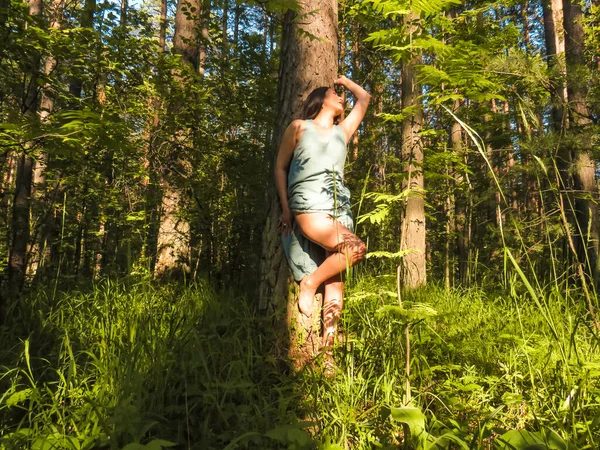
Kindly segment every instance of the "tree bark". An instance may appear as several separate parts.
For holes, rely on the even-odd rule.
[[[35,232],[27,270],[27,278],[32,279],[36,275],[39,265],[43,260],[47,245],[48,233],[45,232],[51,224],[50,208],[52,208],[46,183],[46,170],[49,156],[47,152],[41,152],[34,164],[33,173],[32,198],[36,204],[32,205],[33,216],[39,218]],[[42,86],[39,115],[41,124],[47,123],[54,108],[54,98],[51,92],[52,86],[47,82]],[[51,14],[50,29],[60,30],[62,25],[64,10],[64,0],[54,0],[51,6],[50,16]],[[56,67],[57,59],[52,54],[43,58],[43,71],[45,76],[49,77]]]
[[[169,161],[168,167],[161,170],[160,185],[162,193],[158,202],[161,206],[160,211],[160,221],[156,243],[157,252],[154,270],[155,276],[177,275],[190,272],[190,226],[185,216],[180,213],[182,207],[186,202],[186,195],[183,189],[176,185],[174,178],[175,172],[171,170],[171,166],[176,165],[177,161]],[[181,55],[182,64],[189,66],[193,70],[198,70],[200,62],[200,50],[199,37],[201,10],[201,0],[178,0],[175,21],[175,31],[173,39],[173,50],[175,54]],[[176,77],[180,78],[180,82],[186,82],[176,73]]]
[[[303,9],[298,14],[288,11],[285,16],[283,27],[279,76],[277,111],[270,164],[272,168],[285,129],[293,119],[298,118],[304,98],[314,89],[321,86],[332,86],[337,74],[338,53],[337,36],[337,21],[338,17],[337,2],[332,0],[309,0],[303,4]],[[283,334],[280,351],[285,352],[296,362],[297,367],[302,366],[312,358],[320,343],[320,332],[310,331],[319,325],[319,308],[313,313],[312,320],[303,320],[303,316],[299,314],[295,292],[295,284],[291,283],[290,272],[285,258],[277,225],[281,212],[280,204],[273,180],[271,179],[268,195],[269,208],[263,236],[260,275],[259,298],[259,307],[270,312],[276,311],[279,317],[286,317],[288,335]],[[321,39],[312,39],[301,32],[298,28]],[[307,15],[308,11],[319,11],[318,15]]]
[[[79,21],[82,28],[92,28],[94,21],[94,16],[96,9],[96,0],[85,0],[83,9],[80,15]],[[78,99],[81,98],[83,83],[81,77],[77,76],[71,76],[69,82],[69,91],[71,95]]]
[[[544,0],[542,3],[543,8],[544,32],[547,61],[549,68],[555,70],[552,79],[553,87],[551,91],[552,105],[552,121],[553,129],[557,132],[561,132],[567,124],[564,121],[564,107],[567,101],[567,93],[565,81],[565,46],[563,22],[563,9],[562,0]]]
[[[199,66],[199,36],[201,5],[201,0],[178,0],[175,17],[175,30],[173,40],[173,47],[174,53],[181,55],[182,62],[191,66],[197,70]]]
[[[25,278],[27,265],[28,249],[30,237],[30,219],[32,182],[34,162],[28,151],[34,144],[28,143],[24,152],[18,156],[15,192],[13,204],[12,229],[12,236],[8,269],[8,283],[9,291],[16,293],[21,291]],[[34,130],[38,128],[39,120],[38,114],[39,100],[37,80],[39,74],[40,56],[34,53],[31,63],[32,72],[28,74],[28,86],[23,103],[22,111],[23,115],[31,125]],[[42,0],[29,0],[29,15],[38,18],[42,16]]]
[[[598,195],[595,179],[595,161],[592,156],[592,144],[589,127],[591,120],[587,103],[587,84],[588,80],[584,54],[585,36],[583,26],[583,14],[579,3],[569,0],[564,0],[564,22],[566,34],[565,46],[567,69],[567,86],[569,106],[570,130],[575,143],[571,147],[572,160],[574,164],[573,170],[574,186],[578,194],[575,201],[575,214],[580,229],[578,250],[579,254],[579,261],[583,263],[589,261],[589,273],[596,281],[600,281],[600,273],[598,211],[597,201]]]
[[[411,58],[403,64],[401,76],[402,90],[401,96],[403,109],[416,107],[414,114],[404,120],[401,125],[402,133],[402,156],[404,171],[408,175],[403,187],[411,191],[407,199],[401,218],[400,250],[411,250],[411,252],[402,259],[402,282],[404,288],[416,288],[426,283],[426,229],[424,205],[424,180],[422,168],[423,156],[423,144],[420,135],[423,121],[422,110],[420,103],[420,88],[416,78],[416,65],[420,64],[422,60],[420,49]],[[416,24],[417,18],[411,14],[406,18],[410,34],[416,31]]]

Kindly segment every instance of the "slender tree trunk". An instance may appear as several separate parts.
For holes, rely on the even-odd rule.
[[[595,177],[595,161],[592,156],[592,144],[589,127],[592,121],[588,110],[587,99],[587,69],[585,65],[584,47],[585,39],[583,24],[583,14],[579,3],[571,0],[563,0],[566,37],[567,86],[569,104],[570,128],[576,141],[571,150],[574,166],[573,170],[574,186],[578,194],[575,201],[576,207],[575,214],[581,231],[579,242],[579,262],[589,261],[589,272],[596,282],[600,281],[600,273],[598,211],[598,195]]]
[[[423,156],[423,144],[420,136],[423,120],[420,102],[420,88],[416,79],[416,66],[423,61],[419,50],[416,54],[403,64],[401,76],[402,88],[402,109],[417,107],[416,112],[402,122],[402,156],[404,171],[408,175],[403,189],[410,189],[411,192],[407,199],[401,219],[400,249],[413,251],[404,257],[402,262],[403,268],[402,280],[404,288],[414,288],[426,284],[426,229],[424,205],[424,180],[422,168]],[[406,19],[409,23],[410,32],[417,32],[414,22],[418,19],[410,14]]]
[[[467,201],[468,191],[462,169],[454,169],[454,188],[455,192],[454,207],[454,221],[456,236],[456,253],[458,265],[458,279],[463,283],[467,283],[468,277],[470,237],[468,232],[467,207]],[[461,127],[459,123],[453,123],[451,129],[451,142],[453,150],[462,162],[466,163],[466,156],[464,149]],[[454,105],[455,112],[460,106],[460,102],[456,101]]]
[[[528,7],[529,3],[527,0],[523,0],[523,2],[521,5],[521,17],[523,29],[523,42],[525,47],[525,51],[529,53],[530,41],[530,35],[528,15]]]
[[[297,118],[304,98],[315,88],[322,86],[331,86],[333,81],[337,76],[338,51],[337,38],[337,2],[332,0],[310,0],[303,4],[303,10],[297,13],[287,12],[284,19],[279,76],[277,112],[270,164],[272,168],[285,129],[293,119]],[[259,307],[268,311],[276,311],[280,317],[286,317],[287,332],[283,332],[279,351],[288,353],[299,367],[311,359],[320,344],[319,321],[318,308],[310,320],[303,320],[304,316],[299,315],[294,285],[291,281],[289,268],[285,259],[280,236],[277,230],[277,223],[281,213],[281,208],[273,180],[271,180],[268,196],[269,209],[263,234],[259,294]],[[314,40],[298,32],[298,27],[313,35],[324,39]],[[315,10],[321,12],[316,15],[307,15],[301,20],[297,20],[298,15]]]
[[[43,259],[45,251],[48,244],[46,240],[48,236],[44,229],[50,225],[51,215],[50,208],[52,208],[46,183],[46,170],[48,162],[48,152],[41,152],[34,164],[33,175],[32,198],[35,203],[32,207],[33,216],[37,218],[32,248],[27,269],[27,277],[31,280],[36,274],[40,263]],[[54,99],[50,83],[45,83],[42,90],[41,95],[39,117],[42,124],[47,123],[54,108]],[[56,30],[61,28],[63,17],[64,0],[54,0],[51,6],[51,17],[50,28]],[[50,76],[57,64],[57,59],[51,55],[44,58],[43,63],[43,71],[46,77]]]
[[[239,31],[240,19],[242,12],[242,4],[240,4],[236,2],[236,5],[234,11],[234,34],[233,38],[234,42],[234,46],[238,47],[239,43]]]
[[[157,259],[157,241],[160,224],[160,208],[161,198],[160,187],[159,166],[154,155],[156,148],[160,145],[161,141],[159,137],[158,129],[160,124],[160,113],[163,103],[159,92],[151,101],[153,108],[152,124],[148,127],[147,146],[144,164],[147,169],[147,177],[145,197],[146,205],[146,232],[143,256],[149,259],[150,270],[154,273]],[[161,0],[160,9],[159,38],[159,53],[163,54],[166,49],[167,7],[167,0]],[[160,72],[160,66],[155,69]]]
[[[206,60],[207,56],[207,48],[209,37],[209,26],[210,16],[211,0],[204,0],[201,6],[202,10],[200,19],[201,27],[200,43],[199,50],[198,73],[203,77],[205,73]]]
[[[352,68],[353,78],[357,79],[360,69],[359,49],[359,45],[361,29],[360,23],[357,20],[354,26],[355,36],[352,55],[353,57],[352,61],[353,63]],[[359,134],[355,133],[351,139],[352,158],[355,162],[358,158],[359,138]]]
[[[551,91],[552,99],[552,124],[555,131],[562,132],[566,124],[564,114],[564,107],[567,102],[567,93],[565,79],[565,46],[563,22],[563,9],[562,0],[544,0],[542,3],[543,7],[544,33],[546,48],[547,61],[549,68],[553,70],[552,82],[553,88]]]
[[[96,0],[85,0],[83,9],[81,13],[79,21],[81,27],[86,28],[92,28],[94,23],[94,16],[96,8]],[[69,82],[69,92],[77,99],[81,98],[83,83],[82,79],[78,76],[71,76]]]
[[[28,149],[18,156],[15,192],[13,204],[12,229],[12,239],[10,251],[8,271],[8,285],[10,291],[16,293],[21,291],[25,278],[27,265],[28,249],[30,237],[30,219],[32,182],[34,161],[27,150],[32,147],[32,143],[27,143]],[[22,110],[23,116],[32,124],[32,128],[37,130],[39,121],[38,112],[39,100],[37,80],[40,63],[39,55],[33,55],[31,63],[32,72],[28,74],[28,84]],[[34,17],[40,17],[42,13],[42,0],[29,0],[29,14]]]
[[[222,36],[223,56],[225,60],[227,57],[229,44],[228,40],[228,36],[229,6],[229,0],[223,0],[223,6],[222,29]]]
[[[156,276],[162,276],[180,273],[190,273],[190,225],[180,212],[187,201],[184,190],[177,186],[174,179],[175,175],[169,166],[161,171],[160,185],[162,192],[160,219],[157,240],[157,254],[154,272]],[[201,64],[199,39],[201,8],[201,0],[178,0],[175,21],[175,31],[173,41],[174,53],[181,55],[182,64],[190,66],[194,70],[198,70]],[[167,165],[171,166],[176,163],[172,161]],[[180,83],[185,81],[180,77]]]

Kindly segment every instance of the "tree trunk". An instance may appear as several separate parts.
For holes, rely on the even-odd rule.
[[[175,30],[173,40],[173,49],[174,53],[181,55],[182,62],[191,66],[197,70],[199,66],[199,32],[201,8],[201,0],[178,0],[175,17]]]
[[[277,113],[270,163],[272,167],[285,129],[293,119],[298,118],[304,98],[314,89],[321,86],[332,86],[333,81],[337,76],[338,51],[337,40],[337,2],[332,0],[310,0],[303,4],[303,10],[297,13],[287,12],[284,19],[279,77]],[[270,312],[276,311],[279,317],[285,317],[287,322],[287,340],[282,336],[280,352],[286,352],[295,361],[297,367],[302,366],[312,358],[320,343],[320,332],[310,332],[311,328],[319,326],[319,315],[316,310],[311,320],[304,321],[298,311],[297,300],[295,296],[295,285],[291,282],[290,271],[286,262],[277,225],[281,212],[280,204],[273,180],[271,179],[268,195],[269,208],[263,234],[259,294],[259,307]],[[307,15],[300,21],[296,20],[297,16],[315,10],[320,12],[316,15]],[[320,38],[316,40],[300,33],[298,28]]]
[[[48,162],[48,156],[47,152],[41,152],[34,164],[33,174],[32,197],[35,203],[32,207],[33,216],[38,218],[31,251],[27,271],[27,276],[30,280],[35,276],[46,251],[48,233],[45,232],[51,224],[51,211],[52,205],[46,182],[46,170]],[[41,123],[47,123],[54,108],[54,98],[51,92],[52,88],[49,82],[42,87],[39,116]],[[61,28],[63,16],[64,0],[54,0],[51,6],[51,17],[50,28],[57,30]],[[43,72],[47,77],[53,72],[57,63],[57,59],[51,55],[44,58],[43,63]]]
[[[240,18],[243,10],[242,9],[242,4],[240,4],[236,2],[234,17],[234,34],[233,38],[234,42],[234,45],[237,49],[238,45],[239,37],[239,32]]]
[[[575,203],[576,209],[575,213],[580,229],[580,235],[578,249],[580,262],[589,261],[589,273],[596,281],[600,280],[600,270],[598,222],[597,191],[595,179],[595,161],[592,156],[592,144],[589,127],[591,120],[587,104],[587,70],[585,64],[584,48],[585,38],[582,20],[583,16],[580,4],[569,0],[564,0],[564,22],[566,34],[566,40],[565,44],[567,68],[567,85],[569,105],[570,129],[576,142],[571,148],[572,159],[575,165],[573,169],[574,186],[578,194]]]
[[[567,101],[567,93],[565,81],[565,62],[564,58],[565,50],[565,46],[563,22],[563,9],[562,0],[545,0],[542,2],[543,8],[544,32],[546,48],[547,62],[550,69],[553,69],[551,97],[552,101],[552,124],[555,131],[560,133],[565,127],[564,106]]]
[[[27,264],[28,248],[30,237],[30,219],[33,167],[34,161],[27,150],[18,156],[15,194],[13,204],[12,231],[12,238],[9,258],[8,273],[8,286],[10,291],[15,293],[21,291],[25,278]],[[28,74],[28,86],[23,104],[22,112],[27,121],[32,123],[35,130],[39,121],[38,114],[39,101],[37,80],[40,63],[39,55],[33,55],[31,63],[32,72]],[[42,0],[29,0],[29,15],[36,17],[40,17],[42,13]],[[25,145],[30,148],[33,143],[29,143]]]
[[[150,266],[150,270],[154,272],[156,266],[157,254],[157,241],[160,224],[161,202],[159,168],[155,157],[156,149],[161,143],[160,135],[157,132],[160,122],[160,112],[163,102],[159,94],[150,100],[153,107],[153,112],[152,123],[148,126],[147,139],[147,144],[144,164],[147,170],[147,178],[145,182],[145,196],[146,231],[144,249],[142,256],[148,258]],[[167,5],[167,0],[161,0],[160,7],[159,38],[159,53],[163,54],[166,50]],[[160,74],[161,66],[155,68]]]
[[[223,0],[223,6],[222,29],[222,40],[223,60],[224,64],[228,55],[228,49],[229,45],[228,40],[228,29],[229,13],[228,15],[229,9],[229,0]]]
[[[157,253],[155,272],[156,276],[164,276],[179,275],[181,272],[190,273],[190,249],[189,242],[190,226],[186,219],[178,216],[178,212],[182,207],[182,199],[183,195],[180,190],[173,187],[163,179],[163,189],[160,227],[158,232]]]
[[[157,251],[154,275],[161,276],[190,272],[190,226],[185,217],[179,213],[185,203],[186,192],[175,184],[173,178],[175,172],[169,169],[177,162],[170,161],[167,168],[161,171],[160,187],[162,192],[160,218],[156,243]],[[199,39],[201,8],[201,0],[179,0],[177,5],[173,43],[173,53],[181,55],[182,64],[189,66],[194,70],[198,70],[200,62]]]
[[[205,1],[201,4],[202,10],[200,18],[201,28],[201,33],[199,43],[199,51],[198,72],[203,78],[205,71],[206,62],[207,54],[207,48],[209,36],[210,15],[211,1],[209,0],[203,0]]]
[[[468,256],[467,253],[466,222],[465,206],[466,201],[465,196],[461,194],[464,190],[464,182],[461,170],[452,169],[452,188],[449,192],[448,201],[448,206],[449,216],[448,222],[449,232],[453,233],[456,239],[456,254],[458,261],[458,269],[459,279],[463,282],[466,278]],[[457,157],[464,158],[464,150],[462,130],[461,124],[454,120],[451,125],[450,136],[450,143],[453,151]],[[454,114],[458,114],[461,104],[460,100],[455,100],[453,107]],[[448,258],[450,258],[450,252],[448,251]]]
[[[421,52],[417,50],[415,55],[403,64],[401,76],[402,90],[401,96],[403,109],[407,108],[416,107],[415,113],[402,121],[402,156],[404,171],[408,175],[403,187],[411,191],[407,199],[401,218],[400,250],[413,250],[403,258],[402,282],[404,288],[416,288],[426,283],[426,245],[425,238],[426,230],[424,204],[424,180],[422,168],[423,156],[422,140],[420,136],[423,119],[420,104],[420,88],[416,79],[416,66],[422,62]],[[410,14],[406,19],[409,23],[409,32],[416,32],[416,27],[413,23],[418,19]]]

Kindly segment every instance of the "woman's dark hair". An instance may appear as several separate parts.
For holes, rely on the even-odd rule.
[[[322,108],[324,101],[326,93],[330,87],[320,87],[315,89],[309,94],[304,102],[303,106],[302,117],[303,120],[314,119],[318,114]]]
[[[301,119],[303,120],[314,119],[319,113],[323,106],[325,96],[330,87],[320,87],[315,89],[309,94],[304,102],[303,107],[302,115]],[[339,116],[334,117],[334,124],[338,124],[342,115],[337,115]]]

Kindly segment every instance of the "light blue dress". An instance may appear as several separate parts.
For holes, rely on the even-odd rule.
[[[347,154],[346,137],[342,128],[335,125],[327,136],[321,136],[312,120],[306,120],[306,127],[294,151],[288,174],[288,205],[293,212],[323,212],[329,214],[345,227],[353,231],[354,225],[350,206],[350,192],[343,182],[344,168]],[[293,231],[289,236],[282,235],[282,244],[295,280],[300,281],[303,277],[312,273],[324,260],[326,256],[325,250],[305,237],[294,220]]]

